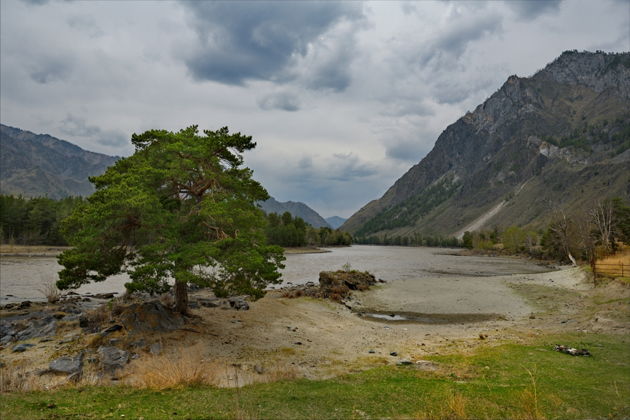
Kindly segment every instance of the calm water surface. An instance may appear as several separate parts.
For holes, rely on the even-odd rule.
[[[283,283],[302,284],[310,281],[317,282],[319,271],[338,270],[348,263],[354,269],[371,272],[378,278],[388,281],[418,278],[440,278],[455,275],[483,276],[541,272],[549,270],[525,260],[499,257],[466,257],[450,255],[454,250],[439,248],[393,247],[356,245],[351,247],[333,248],[329,253],[287,255],[283,272]],[[0,262],[0,303],[21,300],[44,300],[43,294],[40,290],[48,283],[56,281],[58,272],[61,268],[54,257],[1,257]],[[99,283],[92,283],[81,287],[76,292],[87,293],[124,292],[124,285],[128,280],[128,275],[117,275]]]

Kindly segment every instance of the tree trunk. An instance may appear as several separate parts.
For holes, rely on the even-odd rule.
[[[183,314],[187,314],[188,310],[188,294],[187,283],[185,282],[176,281],[174,286],[175,294],[175,310]]]

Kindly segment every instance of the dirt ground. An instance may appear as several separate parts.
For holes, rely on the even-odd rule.
[[[350,307],[334,302],[304,297],[291,299],[282,297],[282,291],[269,292],[264,298],[250,304],[250,310],[241,311],[219,308],[194,308],[185,328],[167,333],[142,336],[148,343],[161,342],[163,360],[177,361],[184,354],[194,350],[199,363],[207,363],[218,370],[216,383],[225,387],[289,377],[324,378],[403,361],[417,362],[429,355],[458,351],[469,351],[480,345],[490,345],[508,342],[523,342],[536,335],[577,331],[622,334],[630,333],[630,288],[611,281],[594,288],[586,274],[578,268],[567,268],[554,272],[487,277],[458,277],[447,280],[460,285],[455,293],[448,293],[443,279],[432,282],[395,281],[356,295]],[[23,353],[11,353],[9,348],[0,351],[0,358],[5,363],[23,365],[33,369],[44,367],[53,357],[78,351],[80,340],[63,346],[55,340]],[[445,311],[450,307],[459,316],[446,323],[415,322],[376,320],[357,314],[357,312],[386,311],[425,314]],[[143,353],[131,361],[122,377],[133,382],[134,371],[153,356]],[[475,314],[493,314],[485,321],[476,321]],[[60,334],[70,336],[81,331],[69,329]],[[194,294],[203,297],[208,292],[200,291]]]
[[[259,366],[267,372],[291,372],[298,377],[323,378],[405,360],[415,362],[429,355],[453,351],[468,351],[479,345],[498,344],[510,341],[522,341],[539,334],[584,331],[626,334],[630,333],[630,289],[614,283],[593,287],[588,278],[580,269],[570,268],[554,272],[481,278],[458,279],[461,283],[470,282],[458,292],[464,297],[473,287],[479,296],[486,295],[488,299],[470,299],[454,307],[454,312],[464,315],[452,323],[387,322],[364,318],[341,304],[304,297],[292,299],[283,298],[280,292],[269,293],[265,298],[251,304],[250,311],[236,311],[207,308],[192,311],[196,318],[189,323],[196,333],[177,332],[164,337],[166,349],[175,357],[182,347],[199,349],[208,360],[219,361],[227,366],[237,365],[242,371],[240,380],[244,383],[263,379],[252,373]],[[449,302],[458,299],[430,288],[399,281],[390,283],[356,296],[364,309],[374,304],[382,311],[389,309],[426,313],[426,301],[442,310],[446,306],[436,303],[441,297]],[[500,315],[486,322],[470,322],[465,315],[480,313],[492,309]]]

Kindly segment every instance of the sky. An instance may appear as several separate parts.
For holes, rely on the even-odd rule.
[[[278,201],[303,201],[324,216],[347,217],[381,194],[430,151],[442,130],[496,92],[510,75],[531,76],[566,50],[630,51],[630,0],[450,1],[383,2],[141,1],[2,0],[0,4],[0,119],[3,124],[64,139],[92,151],[121,156],[133,153],[129,136],[153,128],[176,130],[195,124],[213,130],[227,126],[233,131],[253,136],[258,147],[245,154],[245,164],[254,170],[254,175]]]

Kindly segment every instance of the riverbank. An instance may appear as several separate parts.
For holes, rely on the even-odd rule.
[[[277,291],[250,305],[249,312],[202,307],[193,310],[193,316],[182,327],[170,332],[146,335],[145,340],[159,340],[160,355],[138,350],[139,358],[131,360],[115,381],[87,373],[79,383],[57,382],[49,391],[0,394],[0,415],[3,419],[70,417],[74,416],[163,418],[176,416],[190,418],[374,418],[625,418],[630,415],[630,289],[612,281],[593,287],[585,276],[573,268],[550,273],[506,276],[503,280],[534,309],[529,316],[483,322],[434,325],[421,323],[377,322],[364,319],[341,304],[308,298],[286,299]],[[43,367],[52,358],[81,348],[81,337],[67,342],[73,331],[67,330],[53,340],[19,354],[0,350],[3,363],[3,382],[12,374]],[[592,357],[573,357],[553,350],[556,343],[590,350]],[[107,338],[119,342],[125,337],[118,331]],[[370,293],[399,287],[389,283]],[[92,362],[86,357],[86,372]],[[25,376],[23,381],[41,379]]]
[[[541,400],[541,416],[559,417],[574,409],[577,418],[623,413],[627,407],[604,399],[630,381],[628,361],[619,355],[622,347],[627,354],[630,331],[630,288],[614,282],[604,282],[595,287],[584,272],[574,268],[541,273],[512,259],[447,258],[437,266],[438,255],[424,269],[430,276],[400,277],[358,294],[344,304],[304,297],[285,298],[283,290],[270,291],[263,299],[249,303],[249,311],[218,303],[206,289],[191,293],[192,316],[166,330],[135,331],[133,327],[113,328],[126,318],[120,313],[140,313],[115,300],[97,310],[100,328],[86,332],[80,313],[62,305],[48,308],[59,324],[54,336],[23,340],[19,344],[33,344],[22,352],[13,352],[16,343],[8,343],[0,350],[3,378],[15,378],[26,389],[59,389],[51,394],[15,394],[3,397],[9,407],[46,401],[67,411],[43,411],[42,416],[72,414],[85,407],[72,398],[75,387],[98,400],[105,394],[122,404],[129,395],[142,395],[156,404],[194,417],[206,406],[215,417],[233,418],[252,417],[294,418],[301,405],[282,396],[284,392],[305,393],[314,409],[310,418],[330,415],[329,407],[314,395],[328,398],[326,388],[348,394],[344,401],[361,401],[355,398],[374,398],[373,391],[388,395],[396,403],[387,412],[388,403],[349,406],[339,401],[341,418],[356,408],[375,416],[407,416],[425,412],[425,417],[454,416],[444,404],[451,397],[469,406],[465,414],[476,415],[470,401],[485,400],[486,417],[514,417],[515,411],[510,411],[532,380],[519,362],[526,361],[537,383],[556,384],[555,375],[576,382],[557,391],[541,387],[564,401],[556,408],[550,399]],[[36,374],[47,369],[51,361],[63,356],[74,357],[84,353],[84,372],[78,383],[68,382],[65,376]],[[113,377],[99,370],[99,347],[115,347],[125,351],[127,359]],[[579,359],[552,351],[555,343],[588,348],[594,354],[593,359]],[[425,389],[431,399],[410,403],[403,394],[389,395],[396,383],[408,391]],[[216,397],[216,406],[192,403],[186,409],[164,396],[177,394],[199,402],[203,395]],[[222,396],[236,398],[244,395],[252,403],[261,397],[259,413],[248,402],[239,416]],[[387,315],[401,313],[434,316],[419,321],[365,317],[371,311]],[[615,382],[598,383],[597,376],[582,377],[586,368],[613,373]],[[25,320],[42,310],[40,305],[19,310]],[[160,392],[136,390],[147,386],[153,388],[185,387],[180,391]],[[148,413],[146,418],[160,418],[150,408],[141,406],[134,414]],[[217,387],[248,386],[239,392],[217,391]],[[575,371],[556,372],[568,363],[574,363]],[[570,394],[582,386],[580,403]],[[97,400],[97,418],[106,404]],[[374,384],[368,389],[359,385],[369,379]],[[526,273],[496,275],[518,269]],[[496,394],[483,392],[485,382]],[[0,319],[7,319],[9,312],[2,310]],[[434,323],[435,315],[449,314]],[[313,255],[319,260],[332,254]],[[187,384],[211,388],[186,388]],[[483,366],[489,366],[493,375],[488,375]],[[477,316],[490,313],[496,315],[488,318]],[[272,411],[285,404],[287,409]],[[306,256],[295,256],[300,263]],[[115,409],[121,415],[129,411]]]
[[[15,256],[34,257],[55,257],[65,250],[70,248],[69,247],[59,246],[35,245],[20,245],[0,244],[0,257],[11,257]]]

